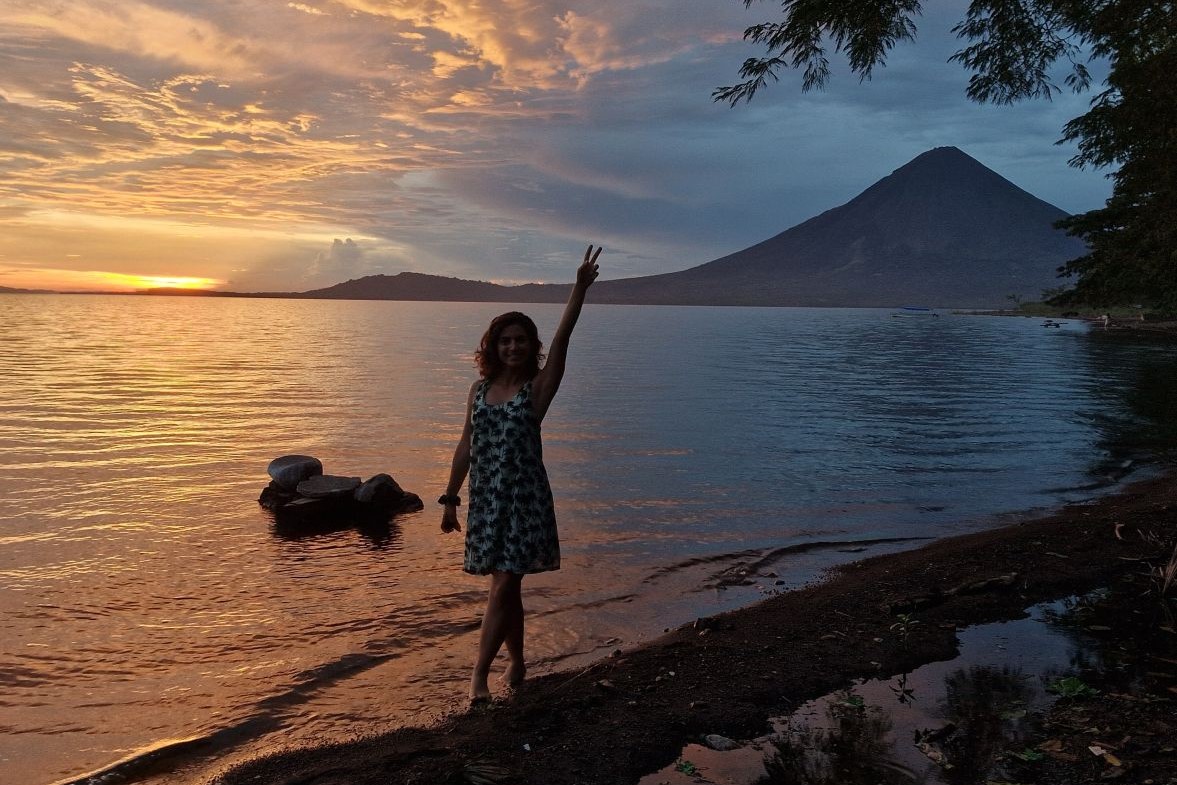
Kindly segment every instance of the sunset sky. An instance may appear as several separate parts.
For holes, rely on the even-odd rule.
[[[569,280],[584,243],[604,244],[604,278],[643,275],[691,267],[750,245],[839,204],[930,147],[953,144],[1039,197],[1071,212],[1099,207],[1111,190],[1103,172],[1068,169],[1072,148],[1054,145],[1064,121],[1086,110],[1088,95],[1006,107],[977,106],[963,97],[968,73],[945,60],[960,46],[948,29],[963,15],[964,2],[929,3],[916,44],[900,46],[871,82],[859,83],[835,56],[836,76],[826,92],[801,93],[797,74],[789,74],[749,105],[732,108],[709,100],[713,88],[736,81],[739,63],[760,51],[740,40],[744,26],[772,17],[776,4],[745,6],[736,0],[0,0],[0,286],[65,289],[121,289],[165,285],[216,287],[242,291],[298,291],[370,274],[410,270],[508,283]]]

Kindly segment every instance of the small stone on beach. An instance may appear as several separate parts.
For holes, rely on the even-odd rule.
[[[738,748],[740,745],[734,740],[718,734],[708,734],[702,738],[706,746],[717,751],[729,751]]]

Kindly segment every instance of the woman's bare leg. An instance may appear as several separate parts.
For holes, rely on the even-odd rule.
[[[491,665],[515,623],[516,607],[521,607],[520,591],[522,575],[495,571],[492,575],[490,590],[481,628],[478,654],[471,679],[470,694],[471,700],[482,700],[491,697],[487,681]],[[520,654],[522,649],[520,628]]]
[[[526,673],[526,668],[524,656],[524,612],[522,601],[520,585],[512,600],[510,617],[505,640],[509,661],[508,666],[502,678],[503,682],[510,686],[517,686],[523,681]]]

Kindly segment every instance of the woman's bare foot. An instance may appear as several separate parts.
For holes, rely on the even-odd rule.
[[[516,687],[523,683],[526,673],[526,665],[522,662],[518,662],[510,661],[505,672],[501,678],[501,682],[505,685],[511,687]]]
[[[491,700],[491,693],[487,681],[487,674],[482,674],[474,673],[471,678],[470,691],[470,700],[472,704],[485,702]]]

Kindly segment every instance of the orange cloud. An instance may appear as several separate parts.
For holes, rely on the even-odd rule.
[[[290,288],[318,269],[315,261],[335,237],[379,238],[364,264],[407,257],[414,264],[463,265],[463,241],[443,243],[436,253],[416,245],[417,238],[450,236],[454,226],[505,221],[502,209],[438,187],[446,173],[512,166],[541,167],[589,186],[613,181],[560,160],[564,150],[536,144],[536,128],[566,129],[586,119],[585,85],[603,71],[638,67],[698,43],[676,29],[684,15],[661,13],[673,0],[600,0],[196,0],[182,4],[149,0],[0,0],[0,106],[0,229],[6,240],[0,263],[47,270],[73,266],[130,274],[144,270],[259,282],[250,286]],[[140,288],[146,284],[80,270],[53,288]],[[530,215],[509,220],[510,232],[535,220]],[[649,33],[649,18],[666,21]],[[265,284],[256,270],[274,270]]]
[[[459,46],[430,51],[441,66],[450,65],[454,56],[472,59],[494,72],[497,83],[512,89],[550,89],[572,86],[568,71],[572,64],[559,45],[560,24],[553,4],[539,0],[409,0],[405,2],[387,3],[380,0],[336,0],[341,4],[354,10],[408,24],[413,31],[431,31],[442,34]]]
[[[118,3],[69,0],[51,3],[18,1],[0,16],[8,26],[42,35],[47,32],[71,40],[181,63],[203,69],[212,68],[240,71],[249,65],[246,42],[224,33],[215,25],[199,18],[162,9],[134,0],[122,0]]]

